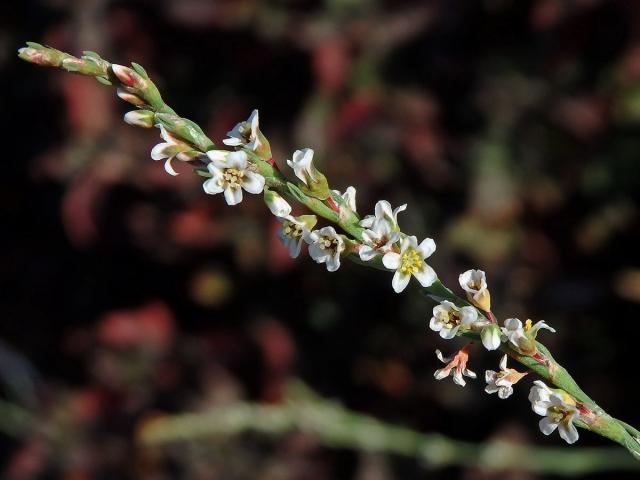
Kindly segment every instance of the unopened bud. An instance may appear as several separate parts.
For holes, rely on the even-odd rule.
[[[125,86],[132,87],[138,89],[144,89],[147,84],[146,80],[139,74],[132,69],[121,65],[112,64],[111,68],[116,76]]]
[[[272,190],[265,188],[264,191],[264,200],[267,206],[273,215],[280,217],[284,217],[290,214],[292,209],[291,205],[285,200],[276,192]]]
[[[495,350],[499,348],[501,344],[501,330],[497,324],[490,324],[482,328],[481,333],[481,337],[482,343],[485,348],[490,351]]]
[[[141,98],[137,95],[128,92],[121,88],[117,88],[117,96],[123,100],[133,105],[138,106],[145,106],[146,102]]]
[[[23,47],[18,50],[18,56],[25,61],[43,66],[59,66],[61,61],[61,53],[45,47],[40,48],[28,47]]]
[[[124,121],[129,124],[135,126],[146,128],[152,128],[154,125],[154,112],[147,110],[136,110],[128,112],[124,115]]]

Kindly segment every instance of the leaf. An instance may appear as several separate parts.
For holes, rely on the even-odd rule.
[[[95,77],[98,82],[104,85],[110,86],[111,84],[112,86],[112,82],[110,81],[105,77],[102,77],[98,76],[96,77]]]
[[[147,79],[149,79],[149,77],[145,69],[140,65],[134,62],[131,62],[131,64],[134,70],[135,71],[142,76]]]

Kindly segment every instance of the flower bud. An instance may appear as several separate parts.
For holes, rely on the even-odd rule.
[[[132,87],[138,89],[144,89],[147,84],[146,80],[139,74],[130,68],[121,65],[114,64],[113,63],[111,67],[113,72],[116,76],[122,83],[124,85],[128,87]]]
[[[43,47],[39,48],[29,46],[18,49],[18,56],[25,61],[43,66],[59,66],[61,59],[61,53],[54,50]]]
[[[285,200],[276,192],[272,190],[265,188],[264,193],[264,200],[271,213],[277,217],[285,217],[291,213],[292,208],[289,203]]]
[[[154,125],[154,112],[147,110],[136,110],[128,112],[124,115],[124,121],[129,124],[135,126],[146,128],[152,128]]]
[[[481,333],[481,337],[482,343],[486,349],[490,351],[495,350],[499,348],[501,344],[501,332],[500,327],[496,324],[492,323],[482,328]]]
[[[138,106],[145,106],[146,102],[136,94],[130,93],[125,90],[121,88],[117,88],[117,96],[121,99],[133,105]]]

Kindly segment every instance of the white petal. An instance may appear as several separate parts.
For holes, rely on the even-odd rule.
[[[247,154],[242,151],[237,151],[235,152],[231,152],[228,154],[226,159],[228,167],[235,168],[239,170],[246,170],[247,166]]]
[[[458,325],[455,327],[450,329],[444,328],[441,329],[439,333],[440,337],[444,339],[450,339],[455,337],[459,329]]]
[[[579,434],[577,429],[573,423],[569,420],[570,421],[560,423],[559,427],[559,431],[560,437],[568,443],[571,444],[575,443],[579,439]]]
[[[432,317],[430,320],[429,326],[433,331],[437,332],[441,330],[443,326],[442,322],[438,321],[435,317]]]
[[[369,261],[377,256],[377,253],[375,249],[369,246],[365,245],[361,245],[358,251],[359,256],[362,261]]]
[[[265,178],[259,174],[249,171],[245,171],[245,175],[243,185],[242,183],[242,188],[246,191],[253,194],[257,194],[263,191],[265,183]]]
[[[434,270],[430,266],[423,262],[421,269],[413,274],[415,277],[423,287],[429,287],[437,280],[437,276]]]
[[[388,252],[383,256],[382,261],[385,267],[391,270],[397,270],[400,266],[400,261],[401,257],[399,253],[393,252]]]
[[[299,255],[301,251],[302,243],[302,238],[297,239],[299,240],[291,239],[291,242],[289,246],[289,254],[291,258],[297,258]]]
[[[418,252],[422,254],[423,258],[428,258],[434,253],[436,249],[436,245],[434,240],[430,238],[425,238],[420,244],[418,248]]]
[[[447,370],[443,368],[444,369],[439,369],[434,372],[434,378],[437,380],[441,380],[447,377],[450,373],[451,372]]]
[[[156,161],[159,160],[167,158],[170,154],[165,153],[165,149],[174,146],[170,143],[160,143],[156,145],[155,145],[151,151],[151,158]]]
[[[166,172],[171,175],[175,176],[179,175],[179,173],[175,171],[171,163],[174,158],[175,157],[169,157],[165,162],[164,167]]]
[[[462,319],[461,323],[467,325],[465,324],[470,324],[476,322],[478,318],[477,310],[473,307],[469,306],[465,306],[460,309],[462,315]]]
[[[337,270],[340,266],[340,258],[339,254],[337,255],[332,255],[327,257],[326,263],[327,269],[329,272],[333,272]]]
[[[238,146],[242,145],[242,141],[238,138],[232,137],[231,138],[223,139],[222,141],[225,145],[232,146]]]
[[[481,333],[481,340],[483,345],[487,350],[491,351],[495,350],[499,348],[501,344],[501,338],[499,329],[492,326],[484,328]]]
[[[463,372],[463,374],[469,377],[474,379],[478,377],[477,376],[476,373],[472,371],[467,368],[465,368]]]
[[[507,362],[507,356],[505,353],[501,359],[499,365],[501,370],[506,370]]]
[[[464,379],[460,370],[456,368],[454,371],[453,376],[453,381],[458,385],[463,387],[466,385],[466,381]]]
[[[403,273],[397,270],[394,274],[392,281],[392,287],[396,293],[400,293],[406,288],[409,283],[411,276],[407,274]]]
[[[506,329],[513,331],[518,330],[522,328],[522,323],[519,319],[515,318],[510,318],[505,320],[504,325]]]
[[[494,383],[494,382],[497,372],[496,372],[492,370],[486,370],[485,373],[485,382],[488,383]]]
[[[228,205],[232,206],[238,204],[242,201],[243,196],[242,189],[238,187],[236,188],[227,187],[224,191],[224,195]]]
[[[220,162],[220,161],[224,162],[229,154],[229,152],[228,151],[220,150],[211,150],[206,152],[207,157],[212,161],[215,161]]]
[[[407,236],[402,239],[401,246],[401,252],[403,252],[409,248],[409,247],[413,247],[416,250],[418,246],[417,242],[417,238],[414,236]]]
[[[215,178],[214,178],[206,180],[203,184],[203,187],[204,191],[208,194],[215,194],[220,193],[224,191],[224,188],[221,186],[219,184]]]
[[[512,395],[514,389],[510,386],[503,386],[498,389],[498,395],[500,399],[505,399]]]
[[[489,394],[491,394],[495,393],[499,391],[499,387],[498,387],[494,384],[488,384],[485,388],[485,392]]]
[[[547,417],[543,418],[539,421],[539,427],[542,433],[546,435],[549,435],[554,432],[557,427],[558,427],[558,423],[554,422],[551,418]]]

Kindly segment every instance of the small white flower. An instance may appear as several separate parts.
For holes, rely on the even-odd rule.
[[[465,387],[466,383],[462,375],[475,379],[477,377],[475,373],[466,367],[468,360],[468,345],[457,352],[454,356],[450,357],[444,358],[440,350],[436,350],[436,357],[442,362],[447,365],[443,368],[435,371],[434,376],[436,380],[441,380],[453,373],[453,380],[457,385]]]
[[[340,266],[340,254],[345,250],[345,243],[341,236],[337,234],[333,227],[328,226],[308,233],[305,232],[304,237],[305,241],[309,244],[309,254],[316,263],[326,263],[327,270],[331,272],[336,271]]]
[[[369,261],[379,255],[383,255],[391,250],[393,245],[399,240],[401,235],[398,229],[397,218],[398,213],[406,209],[406,204],[392,210],[391,206],[387,200],[382,200],[377,202],[375,209],[375,215],[370,215],[361,220],[360,225],[367,229],[362,232],[362,238],[363,242],[358,251],[361,260],[365,261]]]
[[[228,205],[235,205],[241,202],[243,197],[242,191],[243,189],[249,193],[257,194],[262,192],[265,184],[265,179],[259,174],[248,169],[248,158],[245,152],[241,151],[233,152],[229,152],[217,150],[207,151],[207,155],[211,161],[207,167],[213,177],[204,182],[203,187],[206,193],[211,194],[215,194],[223,192]]]
[[[235,147],[242,146],[254,151],[256,151],[260,147],[261,143],[259,139],[259,115],[258,110],[253,110],[249,118],[245,121],[240,122],[230,131],[226,133],[229,138],[223,139],[223,143],[226,145]]]
[[[310,183],[314,183],[317,179],[315,167],[313,165],[313,159],[314,151],[308,147],[302,150],[297,150],[294,152],[292,160],[287,160],[287,163],[294,171],[295,176],[303,182],[308,187]]]
[[[356,212],[356,190],[353,186],[349,186],[342,195],[338,190],[332,190],[332,192],[341,197],[344,203],[348,206],[351,211]]]
[[[264,192],[264,199],[265,203],[273,215],[277,217],[286,217],[290,215],[292,208],[290,204],[276,192],[265,187]]]
[[[367,228],[372,228],[376,223],[385,222],[389,224],[390,230],[397,230],[398,226],[397,217],[400,212],[405,211],[407,207],[406,203],[393,210],[388,200],[381,200],[376,203],[374,212],[376,214],[366,216],[364,219],[360,221],[360,226]]]
[[[579,415],[579,411],[576,404],[575,399],[565,392],[561,390],[550,389],[543,381],[536,380],[530,391],[529,398],[534,412],[544,417],[539,423],[539,427],[543,434],[549,435],[557,429],[562,439],[571,444],[575,443],[579,437],[578,431],[573,422]]]
[[[300,253],[303,239],[305,234],[308,234],[315,224],[318,219],[313,215],[306,215],[295,217],[288,215],[278,219],[282,224],[282,228],[277,232],[278,237],[287,249],[291,258],[297,258]]]
[[[546,322],[542,320],[533,325],[531,320],[527,320],[524,326],[520,320],[516,318],[510,318],[504,321],[504,325],[501,329],[505,340],[509,341],[512,347],[521,354],[531,356],[537,352],[535,341],[537,334],[540,329],[546,329],[555,333],[555,329],[546,324]]]
[[[485,272],[481,270],[469,270],[459,275],[459,281],[460,285],[465,291],[469,300],[475,305],[486,311],[490,311],[490,296],[487,284]]]
[[[385,267],[395,271],[392,281],[393,290],[397,293],[402,292],[408,284],[412,275],[414,276],[423,287],[428,287],[436,281],[437,276],[433,268],[426,264],[425,259],[431,256],[436,248],[435,242],[429,238],[425,239],[418,245],[416,236],[408,236],[403,238],[400,249],[400,253],[390,251],[384,254],[382,260]]]
[[[451,302],[445,300],[433,308],[433,316],[430,321],[429,325],[432,330],[438,332],[443,339],[450,339],[456,336],[459,330],[470,327],[473,323],[477,321],[478,315],[476,309],[470,306],[459,308]]]
[[[151,158],[156,161],[165,159],[164,167],[166,172],[173,176],[179,175],[174,169],[171,162],[176,158],[181,161],[189,161],[194,159],[195,155],[189,151],[193,152],[192,147],[172,134],[163,126],[159,125],[161,136],[164,142],[155,145],[151,152]]]
[[[483,346],[490,351],[495,350],[499,348],[501,344],[501,329],[496,323],[492,323],[483,327],[480,334]]]
[[[519,381],[523,377],[528,373],[526,372],[519,372],[515,369],[507,368],[507,355],[505,355],[501,358],[500,365],[500,371],[496,372],[492,370],[486,370],[485,375],[485,380],[487,384],[485,391],[489,394],[497,392],[499,398],[504,399],[508,398],[513,392],[513,385]]]

